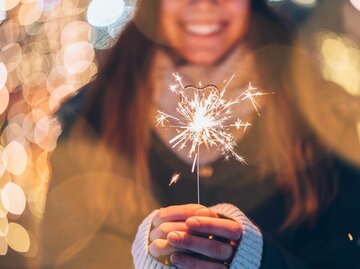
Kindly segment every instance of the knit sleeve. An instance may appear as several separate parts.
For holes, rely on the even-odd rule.
[[[230,204],[219,204],[211,208],[213,210],[220,215],[238,222],[242,225],[243,229],[242,237],[239,245],[231,265],[230,269],[258,269],[260,266],[262,255],[262,251],[263,243],[261,231],[245,216],[245,214],[236,207]],[[131,250],[135,267],[135,269],[175,269],[176,267],[163,264],[149,254],[149,236],[151,229],[152,221],[154,217],[158,212],[158,210],[154,210],[148,217],[146,217],[139,227]]]
[[[225,217],[233,220],[239,222],[242,226],[243,231],[241,240],[230,267],[230,269],[257,269],[260,267],[261,263],[263,248],[263,238],[261,232],[258,227],[253,224],[246,216],[243,212],[236,207],[230,204],[219,204],[212,207],[211,209],[217,213]]]
[[[138,229],[134,242],[133,242],[131,251],[135,268],[136,269],[174,269],[177,267],[165,265],[157,260],[157,259],[150,255],[149,250],[149,237],[152,225],[153,218],[157,214],[159,210],[155,210],[143,220]]]

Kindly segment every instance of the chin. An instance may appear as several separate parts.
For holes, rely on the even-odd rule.
[[[183,58],[186,59],[187,62],[200,65],[212,65],[216,63],[221,57],[217,55],[211,54],[206,54],[200,53],[202,54],[191,54],[183,55]]]

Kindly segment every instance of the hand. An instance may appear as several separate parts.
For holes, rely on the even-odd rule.
[[[234,254],[235,244],[234,242],[240,239],[242,231],[241,225],[234,221],[226,219],[221,219],[211,210],[203,206],[191,204],[192,205],[175,206],[161,209],[154,219],[153,224],[155,228],[151,231],[150,238],[151,242],[150,247],[150,254],[158,258],[161,256],[171,255],[171,261],[177,266],[183,268],[226,268],[224,262],[230,260]],[[208,257],[207,261],[186,253],[193,253],[202,255]],[[222,240],[216,240],[222,238]]]
[[[150,242],[149,251],[151,255],[157,258],[161,259],[162,256],[168,256],[172,253],[178,250],[170,245],[167,240],[167,237],[170,232],[175,231],[187,232],[188,230],[187,226],[185,222],[189,217],[196,216],[210,216],[216,218],[217,214],[204,206],[197,204],[188,204],[184,205],[171,206],[164,208],[160,209],[160,210],[153,220],[153,228],[150,234]]]
[[[205,256],[211,259],[212,261],[203,260],[184,253],[176,253],[171,256],[171,262],[181,268],[210,268],[208,269],[227,268],[225,264],[231,261],[235,251],[237,243],[236,242],[241,238],[242,232],[242,226],[237,222],[227,219],[208,217],[191,217],[186,220],[187,232],[173,232],[169,233],[167,238],[168,242],[172,247],[187,251],[194,252]],[[206,238],[193,235],[194,232],[204,234],[213,235],[207,238]],[[216,239],[216,238],[223,239],[220,241]]]

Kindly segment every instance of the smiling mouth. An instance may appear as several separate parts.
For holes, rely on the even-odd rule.
[[[219,34],[225,27],[225,23],[185,23],[184,26],[184,30],[189,34],[196,36],[204,37]]]

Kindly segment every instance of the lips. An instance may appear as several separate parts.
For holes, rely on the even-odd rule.
[[[197,36],[208,36],[215,35],[219,33],[224,29],[225,25],[224,23],[184,23],[183,26],[184,26],[184,30],[189,34]]]

